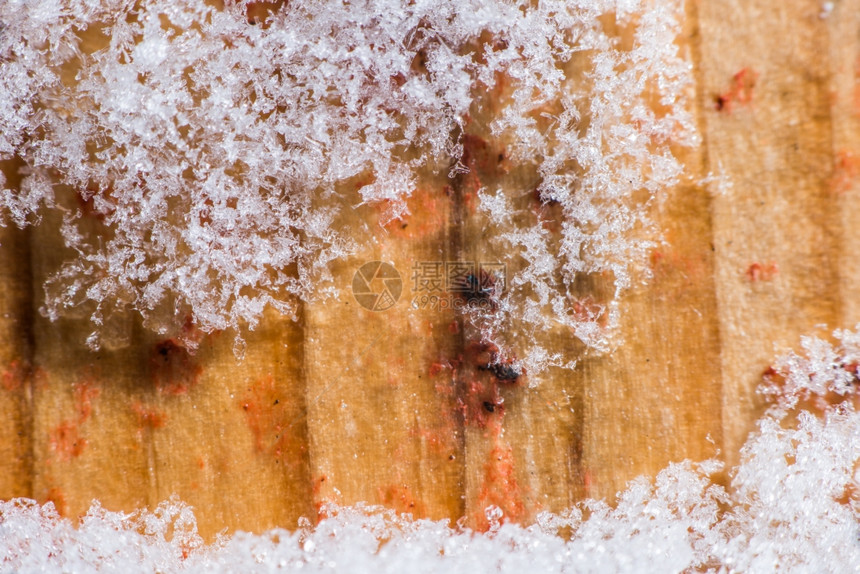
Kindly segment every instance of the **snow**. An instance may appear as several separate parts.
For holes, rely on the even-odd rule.
[[[384,206],[383,223],[403,214],[421,171],[463,174],[464,137],[473,129],[502,147],[512,166],[535,172],[537,191],[511,180],[489,212],[488,241],[511,255],[512,288],[483,333],[507,349],[498,325],[507,324],[511,335],[566,327],[590,347],[602,349],[618,317],[610,302],[598,316],[580,317],[565,311],[579,282],[608,273],[618,292],[628,287],[655,235],[647,205],[678,180],[680,166],[669,146],[695,143],[686,90],[691,82],[690,68],[676,45],[682,6],[667,0],[506,2],[365,0],[357,2],[292,1],[263,25],[250,25],[242,1],[217,9],[200,0],[171,1],[19,0],[0,4],[0,160],[21,161],[24,182],[18,187],[0,181],[0,222],[27,226],[52,210],[62,214],[64,239],[71,255],[47,283],[43,313],[52,319],[71,312],[92,317],[91,347],[99,347],[111,317],[132,310],[153,330],[182,337],[179,327],[190,317],[201,331],[253,329],[267,305],[288,314],[326,290],[329,263],[353,253],[355,230],[337,214],[359,202]],[[560,234],[542,238],[530,209],[517,200],[534,192],[560,205]],[[538,346],[519,350],[531,373],[568,360]],[[360,179],[357,197],[344,190]],[[647,104],[658,94],[661,112]]]

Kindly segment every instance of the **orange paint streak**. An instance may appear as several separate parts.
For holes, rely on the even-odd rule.
[[[512,447],[503,440],[500,432],[495,432],[494,437],[494,445],[485,462],[483,479],[477,503],[476,515],[474,519],[477,530],[487,531],[491,526],[486,516],[485,510],[491,506],[497,506],[504,514],[502,520],[506,522],[510,521],[517,522],[522,521],[526,515],[526,510],[522,494],[516,475],[514,456]]]
[[[410,429],[410,436],[420,439],[427,447],[427,451],[437,454],[444,454],[453,455],[456,448],[453,421],[451,420],[441,427],[435,428],[414,427]]]
[[[254,445],[256,452],[270,455],[279,463],[294,465],[300,462],[302,453],[306,448],[299,434],[300,430],[293,422],[287,408],[286,394],[283,389],[279,389],[273,376],[267,375],[251,383],[239,403],[246,416],[246,421],[254,438]]]
[[[92,401],[100,395],[100,389],[94,386],[95,382],[91,375],[88,375],[73,386],[76,409],[78,414],[78,423],[83,424],[88,420],[92,413]]]
[[[28,381],[32,383],[34,387],[39,388],[43,387],[45,383],[45,371],[39,367],[34,367],[29,362],[16,359],[9,362],[7,367],[0,376],[0,386],[8,392],[16,392],[22,389]]]
[[[593,474],[591,469],[586,469],[584,473],[584,480],[583,478],[584,489],[586,497],[590,497],[593,489]]]
[[[706,279],[708,266],[707,254],[700,252],[695,252],[691,254],[680,252],[670,245],[666,250],[654,249],[649,256],[649,264],[655,280],[682,279],[688,285],[698,284]]]
[[[312,497],[317,515],[317,522],[330,517],[326,509],[326,505],[332,502],[337,502],[336,497],[329,498],[324,492],[332,491],[327,475],[323,474],[313,480],[312,493]]]
[[[52,450],[56,453],[58,460],[66,462],[81,455],[88,443],[85,437],[81,433],[80,427],[90,418],[93,408],[92,401],[100,395],[100,389],[94,387],[92,375],[87,375],[73,385],[74,406],[76,413],[75,418],[62,420],[58,425],[49,431],[49,440]]]

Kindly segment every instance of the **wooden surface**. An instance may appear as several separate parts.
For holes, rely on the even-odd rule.
[[[258,531],[274,526],[294,527],[300,516],[316,517],[323,503],[377,502],[421,517],[466,519],[466,524],[482,527],[484,506],[496,504],[513,520],[528,521],[540,510],[562,510],[586,496],[610,499],[637,474],[654,474],[672,461],[720,456],[732,465],[762,406],[754,391],[775,355],[798,344],[799,337],[860,322],[860,269],[855,260],[860,240],[854,232],[860,200],[860,41],[860,0],[837,1],[825,19],[820,1],[688,1],[683,46],[694,65],[696,117],[702,143],[696,149],[678,149],[688,174],[655,213],[666,240],[650,256],[652,280],[627,292],[621,301],[620,345],[611,354],[585,356],[573,371],[551,370],[534,389],[525,380],[497,387],[475,365],[474,329],[456,313],[371,312],[359,307],[350,290],[354,271],[366,260],[390,260],[402,273],[407,304],[411,267],[415,261],[504,259],[483,238],[487,223],[463,205],[469,178],[425,175],[410,203],[411,217],[382,227],[372,207],[348,211],[353,223],[366,223],[356,256],[333,269],[339,292],[333,300],[304,304],[297,321],[270,315],[250,337],[244,363],[235,361],[229,336],[205,336],[196,355],[172,341],[159,340],[130,317],[123,326],[130,345],[93,354],[80,344],[87,328],[82,319],[68,318],[52,324],[37,313],[47,267],[62,254],[58,235],[49,224],[23,232],[10,228],[0,231],[0,359],[4,368],[0,399],[0,498],[24,496],[53,501],[66,516],[81,515],[95,497],[112,510],[153,506],[174,493],[194,506],[203,533],[209,536],[225,528]],[[582,352],[572,337],[562,332],[548,336],[568,339],[571,355]],[[473,175],[489,180],[499,176],[474,164]]]

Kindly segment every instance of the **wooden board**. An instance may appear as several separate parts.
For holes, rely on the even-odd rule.
[[[63,253],[55,222],[24,232],[6,228],[0,234],[0,496],[51,500],[68,516],[80,515],[95,497],[107,508],[128,510],[153,505],[175,493],[194,506],[203,533],[210,537],[225,528],[258,531],[275,526],[295,527],[299,516],[316,517],[325,503],[373,502],[422,517],[460,519],[472,526],[486,527],[485,506],[498,505],[509,518],[527,522],[542,510],[562,510],[587,496],[610,499],[638,474],[654,475],[672,461],[720,456],[733,465],[763,406],[754,390],[776,354],[797,345],[800,337],[860,322],[860,267],[854,261],[860,242],[853,230],[860,201],[860,0],[843,0],[827,12],[813,0],[689,1],[680,45],[694,65],[694,113],[702,140],[699,148],[678,150],[687,174],[653,213],[664,235],[648,262],[653,278],[625,293],[619,304],[622,319],[613,353],[582,355],[575,370],[551,369],[532,387],[527,374],[512,384],[498,382],[483,369],[481,340],[464,316],[450,309],[412,309],[416,264],[504,261],[506,254],[485,240],[490,223],[466,204],[476,182],[424,174],[409,204],[411,215],[380,226],[380,212],[369,205],[344,211],[361,250],[333,267],[335,297],[303,304],[297,321],[269,314],[249,339],[244,362],[234,359],[231,334],[211,335],[191,354],[178,341],[157,339],[132,317],[118,324],[128,341],[94,354],[83,348],[88,326],[78,317],[51,323],[38,314],[44,280]],[[389,262],[400,274],[402,293],[396,312],[367,310],[353,295],[354,274],[369,261]],[[503,149],[475,117],[473,143]],[[561,331],[544,336],[564,342],[573,357],[583,351],[573,337]],[[472,173],[486,182],[503,178],[474,163]],[[596,280],[581,289],[599,299],[607,287]],[[353,189],[343,199],[352,208],[360,202]]]

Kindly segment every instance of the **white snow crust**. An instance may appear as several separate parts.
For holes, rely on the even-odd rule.
[[[537,183],[525,189],[510,182],[499,189],[479,190],[481,208],[501,228],[486,239],[510,255],[508,288],[485,332],[499,335],[502,323],[515,334],[566,328],[593,349],[604,348],[618,314],[611,301],[584,314],[570,312],[579,282],[590,276],[608,277],[616,292],[627,287],[657,235],[648,217],[648,206],[682,175],[671,148],[697,142],[689,112],[690,67],[676,43],[682,6],[670,0],[412,1],[391,0],[331,1],[294,0],[265,23],[249,24],[244,2],[229,2],[219,10],[200,0],[7,0],[0,4],[0,161],[20,163],[21,185],[0,182],[0,222],[27,226],[50,212],[59,214],[70,255],[47,283],[43,313],[53,319],[63,315],[90,316],[95,329],[88,343],[96,349],[111,330],[104,327],[113,316],[133,310],[156,332],[177,335],[189,316],[201,331],[253,328],[268,305],[288,315],[332,286],[328,264],[355,251],[354,232],[337,215],[365,204],[382,206],[383,222],[404,215],[420,171],[463,174],[464,137],[474,116],[486,118],[485,132],[504,149],[509,163],[535,172]],[[558,206],[561,233],[552,236],[521,201],[532,195]],[[520,352],[532,374],[551,364],[569,364],[560,354],[537,346]],[[485,109],[487,94],[502,89],[492,114]]]

